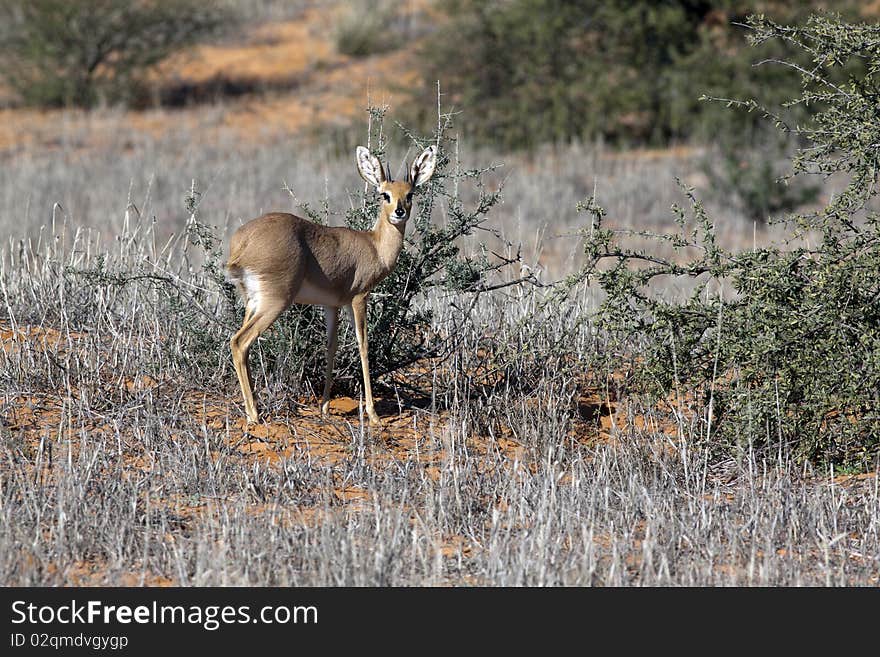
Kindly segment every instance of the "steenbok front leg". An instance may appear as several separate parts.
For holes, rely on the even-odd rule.
[[[325,381],[321,404],[321,411],[322,415],[327,415],[329,410],[330,395],[333,379],[333,370],[337,348],[339,309],[334,307],[326,306],[324,308],[327,339],[325,365]]]
[[[380,420],[374,409],[369,370],[366,313],[366,294],[355,297],[351,305],[353,319],[362,367],[366,405],[366,410],[371,424],[381,424]]]

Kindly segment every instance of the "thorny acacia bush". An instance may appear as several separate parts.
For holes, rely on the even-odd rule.
[[[848,24],[836,17],[816,15],[801,27],[785,27],[759,16],[749,19],[753,44],[779,38],[807,53],[813,64],[807,69],[783,60],[766,63],[791,66],[800,76],[801,94],[785,106],[808,105],[816,112],[806,123],[794,126],[756,101],[727,101],[769,117],[780,130],[795,135],[802,143],[793,160],[793,173],[844,176],[848,185],[820,210],[783,219],[792,232],[784,244],[731,252],[716,245],[714,224],[699,201],[688,191],[690,210],[674,207],[681,234],[639,235],[673,246],[677,256],[668,259],[627,247],[625,233],[607,228],[603,210],[592,197],[580,207],[593,215],[585,246],[590,263],[575,279],[594,277],[607,295],[599,311],[601,325],[625,347],[637,345],[633,376],[640,390],[664,397],[673,395],[703,403],[705,436],[717,444],[792,449],[798,457],[850,466],[865,466],[878,452],[880,433],[880,216],[871,206],[880,167],[880,111],[877,100],[880,65],[880,25]],[[661,298],[650,289],[650,283],[685,276],[698,285],[685,303]],[[852,60],[861,60],[860,75],[840,76]]]
[[[500,201],[500,190],[486,190],[481,177],[490,169],[464,170],[449,158],[455,152],[450,115],[439,115],[437,132],[429,138],[417,137],[400,125],[406,141],[412,142],[414,152],[434,143],[440,147],[437,166],[430,183],[418,191],[403,249],[392,273],[373,290],[367,307],[370,371],[381,390],[382,377],[425,359],[451,356],[471,319],[476,299],[483,293],[525,283],[541,285],[533,273],[519,274],[519,251],[492,255],[482,247],[475,257],[461,253],[462,240],[478,230],[494,232],[486,224],[491,209]],[[225,280],[226,245],[215,227],[204,223],[198,208],[203,199],[194,182],[185,202],[190,216],[184,235],[184,258],[174,272],[168,263],[157,265],[155,258],[121,259],[112,264],[100,255],[84,267],[67,267],[64,272],[74,288],[83,283],[93,286],[135,286],[154,295],[162,317],[174,317],[176,338],[166,343],[166,356],[199,380],[231,376],[228,340],[243,322],[244,307],[232,285]],[[264,334],[251,355],[261,384],[304,382],[312,384],[323,378],[325,331],[323,311],[319,306],[293,305]],[[360,360],[351,323],[343,318],[335,367],[334,392],[355,394],[361,384]],[[373,189],[366,189],[351,200],[344,223],[355,229],[371,229],[378,214],[378,198]],[[386,161],[385,109],[370,108],[370,151]],[[459,311],[447,314],[442,322],[433,322],[433,312],[425,301],[428,295],[447,295]],[[327,223],[332,212],[326,200],[317,207],[303,202],[302,211],[312,221]],[[412,376],[394,381],[397,386],[420,385]],[[439,224],[432,216],[438,214],[441,205],[446,220]],[[353,156],[351,174],[356,176]],[[516,276],[506,273],[515,268]]]

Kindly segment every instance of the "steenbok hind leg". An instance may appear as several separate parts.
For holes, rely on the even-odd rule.
[[[249,365],[248,358],[250,348],[259,335],[271,325],[284,309],[286,305],[279,303],[266,304],[261,308],[256,308],[248,314],[247,318],[241,328],[230,340],[233,362],[242,392],[247,417],[249,422],[258,422],[259,418],[253,395],[253,381]]]

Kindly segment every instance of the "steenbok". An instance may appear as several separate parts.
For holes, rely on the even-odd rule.
[[[323,226],[288,213],[269,213],[244,223],[233,235],[230,242],[230,256],[226,266],[229,280],[236,284],[246,303],[244,323],[230,341],[233,361],[242,392],[248,421],[256,423],[259,419],[253,395],[253,382],[248,361],[248,353],[255,340],[293,303],[324,306],[327,339],[325,381],[321,404],[322,415],[328,411],[337,341],[339,308],[348,307],[354,324],[362,366],[367,413],[372,424],[380,423],[373,404],[369,370],[366,328],[366,299],[371,290],[392,271],[403,246],[405,226],[411,214],[413,191],[428,181],[434,172],[437,156],[437,146],[427,147],[406,171],[404,181],[392,181],[388,170],[366,148],[359,146],[356,151],[357,168],[362,177],[381,197],[378,216],[371,231],[359,231],[344,227]]]

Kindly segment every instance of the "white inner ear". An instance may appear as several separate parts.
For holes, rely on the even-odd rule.
[[[436,164],[436,159],[437,147],[433,145],[425,149],[414,162],[411,168],[411,177],[413,181],[413,185],[417,187],[427,182],[433,174]]]
[[[357,167],[360,174],[363,179],[370,184],[378,188],[382,182],[383,176],[381,169],[381,165],[376,157],[371,154],[368,149],[362,146],[358,146],[356,150]]]

